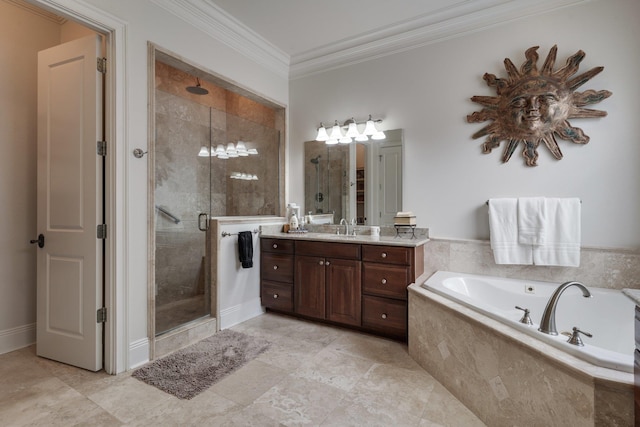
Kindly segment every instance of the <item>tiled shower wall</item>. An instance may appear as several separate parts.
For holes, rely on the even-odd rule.
[[[425,274],[430,275],[436,271],[441,270],[465,273],[562,283],[571,280],[579,281],[588,286],[614,289],[633,288],[640,289],[640,251],[600,248],[583,247],[581,251],[581,262],[579,267],[522,266],[518,265],[499,265],[495,264],[489,241],[469,240],[455,240],[432,238],[425,246]]]
[[[155,261],[156,307],[204,292],[204,264],[205,234],[197,229],[198,213],[209,212],[213,216],[277,215],[280,210],[281,140],[282,112],[201,79],[201,85],[210,92],[206,95],[195,95],[186,91],[186,87],[196,85],[196,78],[167,64],[156,61],[155,120],[155,203],[181,219],[177,225],[156,209],[156,257]],[[245,141],[247,148],[257,148],[259,155],[224,160],[197,156],[201,146],[235,143],[239,140]],[[232,172],[250,173],[259,176],[257,181],[229,179]]]

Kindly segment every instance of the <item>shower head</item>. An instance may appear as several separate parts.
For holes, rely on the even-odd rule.
[[[196,82],[197,82],[196,86],[189,86],[185,89],[189,92],[193,94],[200,95],[205,95],[209,93],[209,91],[201,86],[201,84],[198,77],[197,79],[196,77]]]
[[[319,163],[319,160],[321,157],[319,154],[317,157],[310,159],[310,162],[316,165],[320,164]]]

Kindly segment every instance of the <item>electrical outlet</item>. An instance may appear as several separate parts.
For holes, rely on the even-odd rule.
[[[531,284],[527,284],[526,286],[525,284],[525,293],[531,294],[535,294],[536,293],[535,286]]]

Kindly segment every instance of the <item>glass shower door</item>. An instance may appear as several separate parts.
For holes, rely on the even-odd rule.
[[[202,146],[211,149],[211,108],[184,97],[156,89],[156,130],[154,174],[155,178],[154,200],[155,206],[154,224],[155,238],[155,328],[156,336],[172,330],[182,325],[204,317],[209,317],[211,313],[210,258],[207,252],[207,234],[206,229],[211,210],[211,157],[199,155]]]

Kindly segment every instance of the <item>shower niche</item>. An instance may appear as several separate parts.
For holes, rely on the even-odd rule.
[[[150,336],[155,338],[156,345],[164,336],[173,336],[182,331],[187,331],[206,323],[208,332],[214,332],[218,297],[212,276],[216,245],[209,229],[210,217],[240,217],[264,215],[280,215],[284,210],[283,192],[284,156],[284,109],[151,45],[149,54],[152,59],[149,161],[152,193],[149,198],[151,255],[153,261],[149,273]]]

